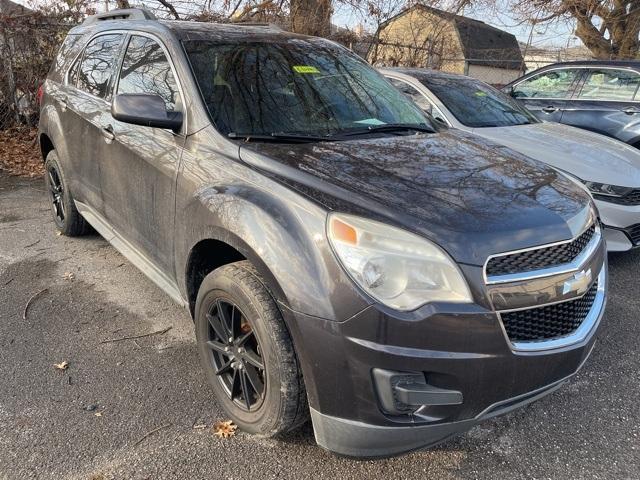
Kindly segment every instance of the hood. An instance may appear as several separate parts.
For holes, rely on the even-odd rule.
[[[376,218],[420,234],[437,243],[459,262],[482,266],[488,255],[572,238],[584,227],[590,214],[590,200],[587,194],[554,170],[503,147],[471,134],[451,129],[439,133],[357,140],[353,141],[298,144],[244,143],[240,149],[241,159],[331,209]]]
[[[502,127],[473,129],[473,133],[501,144],[532,158],[549,164],[572,174],[583,180],[636,188],[640,186],[640,151],[622,142],[596,133],[562,124],[545,122],[536,124]]]

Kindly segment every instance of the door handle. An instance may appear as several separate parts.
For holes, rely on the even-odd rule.
[[[113,126],[109,124],[103,127],[102,127],[101,131],[102,135],[104,138],[106,143],[111,143],[115,138],[115,134],[113,130]]]
[[[543,107],[542,110],[543,111],[546,113],[553,113],[559,110],[557,109],[559,108],[552,106],[546,106],[548,107]]]
[[[635,114],[640,113],[640,109],[639,111],[636,107],[631,106],[624,109],[621,111],[628,115],[632,115]]]

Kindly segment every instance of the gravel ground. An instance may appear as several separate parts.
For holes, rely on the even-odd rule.
[[[56,235],[41,182],[0,176],[0,478],[108,479],[113,478],[218,478],[222,479],[271,478],[358,479],[389,478],[639,478],[640,474],[640,411],[637,406],[640,388],[640,343],[638,270],[640,266],[640,252],[610,256],[610,301],[598,344],[583,371],[557,393],[510,415],[486,423],[435,449],[388,460],[358,461],[337,457],[316,447],[310,426],[281,440],[264,440],[240,433],[229,439],[217,439],[209,429],[193,429],[194,424],[211,424],[223,418],[197,362],[192,323],[186,311],[177,306],[98,235],[72,239]],[[100,343],[110,339],[158,331],[172,326],[165,334],[118,342]],[[67,371],[56,370],[54,363],[69,362]],[[23,320],[25,306],[34,294],[42,292],[32,300]]]

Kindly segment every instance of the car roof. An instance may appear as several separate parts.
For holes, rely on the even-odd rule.
[[[395,72],[406,75],[418,78],[423,77],[443,79],[462,80],[469,80],[478,81],[478,80],[464,75],[429,69],[404,67],[381,67],[377,69],[383,73],[387,72],[391,73]]]
[[[69,34],[82,34],[102,32],[107,32],[113,30],[134,30],[162,35],[163,33],[174,37],[181,41],[196,40],[223,40],[229,42],[249,40],[263,42],[279,42],[294,39],[313,41],[323,41],[319,38],[297,34],[285,31],[273,24],[235,23],[216,23],[174,20],[158,20],[154,18],[142,18],[138,17],[128,18],[117,17],[92,21],[86,21],[82,24],[73,28]]]
[[[560,67],[581,66],[601,66],[624,67],[633,67],[640,68],[640,61],[636,60],[589,60],[585,61],[577,61],[561,62],[548,65],[539,69],[544,69]]]

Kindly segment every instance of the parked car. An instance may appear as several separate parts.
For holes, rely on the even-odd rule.
[[[622,141],[640,149],[640,94],[637,89],[640,84],[640,61],[587,61],[559,63],[547,66],[534,71],[518,79],[504,87],[503,91],[515,98],[542,120],[554,121],[600,133]]]
[[[378,456],[396,454],[432,445],[487,419],[510,411],[553,392],[582,366],[592,349],[604,308],[607,282],[606,252],[595,208],[588,194],[556,171],[468,133],[438,128],[424,113],[356,55],[328,40],[286,33],[274,27],[162,21],[141,10],[123,10],[95,16],[70,31],[43,87],[39,137],[55,224],[64,235],[84,234],[91,225],[193,316],[201,365],[223,412],[245,431],[270,436],[294,429],[311,417],[317,443],[343,455]]]
[[[609,251],[624,251],[640,246],[640,151],[621,142],[592,132],[561,124],[540,121],[513,99],[481,81],[465,76],[423,69],[395,69],[380,69],[393,84],[443,124],[476,134],[568,173],[586,186],[592,194],[599,210]]]

